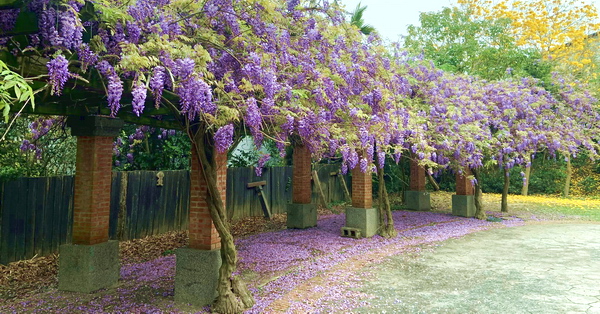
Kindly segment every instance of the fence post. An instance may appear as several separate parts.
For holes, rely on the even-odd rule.
[[[120,241],[126,240],[128,237],[125,232],[127,223],[126,224],[127,214],[127,206],[128,176],[128,172],[121,172],[121,178],[119,196],[119,208],[117,224],[117,239]]]

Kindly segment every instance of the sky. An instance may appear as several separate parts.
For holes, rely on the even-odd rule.
[[[354,11],[359,2],[364,6],[368,6],[363,16],[366,23],[372,25],[377,29],[384,39],[388,39],[392,41],[396,41],[400,39],[400,35],[407,35],[407,25],[420,25],[419,20],[419,16],[420,12],[434,12],[439,11],[444,7],[449,7],[456,4],[456,0],[340,0],[341,3],[345,5],[347,11]],[[600,12],[600,0],[590,1],[595,4]]]

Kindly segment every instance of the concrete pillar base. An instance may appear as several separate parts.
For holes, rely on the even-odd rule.
[[[469,217],[474,217],[476,210],[475,206],[474,195],[452,195],[452,214],[456,216]]]
[[[212,304],[218,295],[217,290],[219,275],[219,269],[221,265],[221,254],[220,250],[201,250],[189,248],[180,248],[176,250],[176,263],[175,286],[174,298],[176,303],[185,304],[190,304],[196,307],[201,307]]]
[[[287,205],[287,229],[303,229],[317,226],[317,208],[316,204],[301,204],[291,203]]]
[[[361,208],[350,207],[346,209],[346,223],[345,227],[359,229],[362,237],[370,237],[374,236],[377,232],[379,225],[379,220],[378,211],[374,208],[367,208],[369,209]]]
[[[88,293],[117,284],[120,274],[119,249],[119,241],[109,241],[103,243],[92,245],[79,245],[69,244],[61,245],[60,249],[58,281],[58,289],[64,291]]]
[[[427,211],[431,210],[430,195],[427,191],[405,191],[405,208],[410,210],[423,211]]]

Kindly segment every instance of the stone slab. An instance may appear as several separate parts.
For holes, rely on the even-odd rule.
[[[379,225],[379,220],[378,211],[374,208],[367,208],[369,209],[361,208],[350,207],[346,209],[346,223],[345,227],[352,228],[361,229],[361,237],[370,237],[374,236],[377,232]]]
[[[316,204],[301,204],[291,203],[287,205],[287,228],[292,229],[303,229],[317,226],[317,208]]]
[[[220,250],[201,250],[189,248],[180,248],[176,250],[176,261],[175,290],[174,297],[176,303],[185,304],[189,304],[195,307],[202,307],[213,303],[215,299],[218,295],[217,290],[219,275],[219,269],[221,265],[221,254]]]
[[[109,241],[103,243],[92,245],[82,245],[66,244],[60,246],[58,282],[58,289],[64,291],[90,293],[100,289],[108,288],[118,283],[120,275],[119,246],[119,241]]]
[[[474,217],[476,212],[474,197],[473,195],[452,195],[452,214],[456,216],[467,217]]]
[[[426,191],[405,191],[405,208],[410,210],[423,211],[427,211],[431,210],[430,194]]]

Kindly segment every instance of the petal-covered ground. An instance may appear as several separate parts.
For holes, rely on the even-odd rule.
[[[284,230],[253,235],[236,241],[240,259],[239,272],[246,280],[256,300],[256,305],[247,313],[282,312],[318,312],[345,311],[368,304],[370,296],[355,290],[357,267],[383,260],[387,256],[417,252],[425,245],[485,229],[520,225],[524,224],[523,220],[515,218],[498,222],[492,222],[428,212],[396,211],[394,216],[398,237],[386,239],[379,236],[359,240],[340,237],[340,229],[345,223],[345,214],[321,216],[317,227],[304,230]],[[170,255],[147,262],[124,265],[121,270],[121,279],[117,287],[99,291],[90,295],[56,291],[56,286],[42,292],[0,301],[0,313],[178,313],[203,312],[185,305],[175,304],[173,294],[174,288],[175,256]],[[298,291],[302,291],[303,299],[297,299]],[[310,298],[305,299],[308,291]]]

